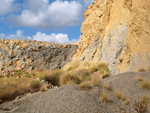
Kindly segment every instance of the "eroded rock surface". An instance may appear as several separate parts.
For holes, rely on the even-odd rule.
[[[150,67],[150,45],[149,47],[150,41],[150,0],[96,0],[93,4],[88,7],[88,10],[85,11],[84,18],[85,19],[81,27],[81,33],[78,51],[77,52],[74,58],[78,60],[93,60],[102,62],[106,62],[108,65],[112,74],[115,74],[130,71],[136,71],[142,68],[146,68],[146,69]]]
[[[37,69],[51,69],[60,68],[70,61],[72,57],[75,53],[77,48],[77,45],[73,45],[69,44],[70,45],[51,43],[46,42],[42,42],[27,40],[7,40],[1,39],[0,42],[0,71],[3,70],[25,69],[30,69],[28,70]]]

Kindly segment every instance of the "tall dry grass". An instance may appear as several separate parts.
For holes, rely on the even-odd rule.
[[[109,75],[109,70],[106,64],[104,63],[99,63],[90,61],[88,62],[84,62],[74,61],[76,62],[72,62],[64,66],[65,67],[61,69],[49,70],[37,70],[37,69],[32,71],[22,70],[14,70],[15,74],[13,77],[4,78],[0,78],[0,101],[2,102],[13,99],[20,95],[24,94],[28,92],[35,92],[40,90],[40,86],[41,86],[40,82],[42,80],[44,80],[49,83],[55,86],[61,86],[71,84],[80,84],[84,83],[83,85],[84,87],[84,84],[88,86],[86,83],[90,83],[86,81],[89,81],[95,86],[99,84],[99,80]],[[39,81],[36,80],[41,80]]]

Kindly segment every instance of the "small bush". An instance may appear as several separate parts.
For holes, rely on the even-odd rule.
[[[130,103],[129,99],[128,101],[127,99],[125,102],[126,105],[129,105]]]
[[[104,79],[111,76],[110,75],[109,73],[105,74],[101,77]]]
[[[141,84],[141,86],[144,90],[145,89],[149,90],[150,88],[150,81],[148,81],[144,80]]]
[[[139,69],[139,72],[143,72],[147,71],[143,68]]]
[[[107,85],[104,85],[104,88],[108,90],[111,90],[111,88],[109,84],[105,84]]]
[[[40,81],[34,80],[32,80],[30,84],[30,87],[34,90],[39,90],[41,86],[41,85]]]
[[[108,95],[107,93],[103,93],[101,97],[101,101],[103,102],[107,102],[105,103],[109,102]]]
[[[53,84],[51,85],[59,86],[60,84],[59,85],[60,81],[60,75],[64,72],[61,70],[53,70],[45,74],[44,75],[43,79],[49,83]]]
[[[81,70],[76,70],[76,72],[74,72],[73,76],[75,76],[79,78],[81,82],[91,80],[90,74],[91,75],[90,71],[87,69],[79,69]]]
[[[91,82],[90,81],[86,81],[80,84],[80,85],[83,90],[89,90],[91,87]]]
[[[95,73],[91,75],[92,82],[94,86],[98,86],[99,85],[100,77],[98,73]]]
[[[143,96],[142,100],[137,102],[138,101],[135,102],[134,107],[135,111],[137,111],[137,113],[146,113],[146,112],[148,108],[148,97],[147,96]]]
[[[29,74],[26,74],[25,77],[29,78],[33,77]]]
[[[81,83],[80,79],[76,76],[71,75],[73,74],[67,73],[63,75],[60,77],[60,84],[61,86],[71,84],[80,84]]]
[[[78,67],[81,63],[79,61],[76,61],[69,63],[65,65],[63,69],[67,72],[70,71],[75,70],[77,67],[78,69]]]
[[[143,81],[143,78],[142,77],[138,77],[137,80],[139,81]]]
[[[0,103],[11,100],[16,98],[17,96],[22,95],[30,91],[30,89],[29,85],[30,81],[27,79],[21,79],[11,78],[7,79],[3,78],[5,79],[0,79],[0,98],[1,102]]]
[[[115,95],[119,98],[117,99],[122,99],[120,100],[125,101],[125,96],[121,93],[119,91],[115,91]]]

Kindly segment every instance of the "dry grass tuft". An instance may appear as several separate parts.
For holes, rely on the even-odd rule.
[[[143,72],[147,71],[143,68],[139,69],[139,72]]]
[[[144,90],[145,89],[149,90],[150,88],[150,81],[146,80],[143,80],[142,84],[141,82],[141,86]]]
[[[101,97],[101,101],[103,102],[107,102],[105,103],[109,102],[108,95],[107,93],[103,93]]]
[[[100,82],[98,81],[100,81],[100,77],[98,73],[95,73],[91,75],[92,82],[94,86],[98,86]]]
[[[8,78],[2,78],[4,79],[0,79],[0,98],[1,102],[3,102],[11,100],[15,98],[20,95],[22,95],[30,91],[30,85],[29,87],[30,80],[28,79],[24,79]]]
[[[89,90],[91,87],[91,82],[90,81],[86,81],[82,83],[81,82],[80,87],[84,90]]]
[[[105,84],[107,85],[104,85],[104,88],[111,91],[111,88],[109,84]]]
[[[47,82],[50,83],[55,86],[59,86],[60,80],[60,76],[62,75],[63,71],[60,69],[54,69],[56,70],[49,71],[44,73],[43,79]]]
[[[118,91],[115,91],[115,95],[119,98],[117,99],[121,99],[123,101],[127,100],[126,99],[124,95]]]
[[[65,65],[63,69],[68,72],[69,71],[70,71],[74,70],[79,67],[80,63],[79,61],[76,61],[69,63],[66,65]]]
[[[125,102],[126,105],[129,105],[130,103],[129,99],[128,101],[127,99]]]
[[[137,79],[138,81],[142,81],[145,80],[141,77],[138,77]]]
[[[86,82],[88,81],[92,81],[93,85],[95,85],[95,86],[99,84],[99,77],[96,75],[92,76],[95,72],[102,76],[109,74],[109,70],[106,63],[100,63],[89,61],[91,62],[83,62],[75,61],[77,62],[72,62],[65,65],[63,69],[47,70],[43,70],[37,69],[32,71],[22,70],[13,70],[15,74],[14,76],[6,75],[9,77],[7,78],[2,77],[4,76],[0,76],[1,77],[0,80],[0,99],[1,101],[5,101],[13,99],[17,96],[30,92],[40,91],[38,90],[44,91],[44,89],[40,88],[40,81],[43,80],[55,86],[60,86],[70,84],[80,84],[81,88],[84,89],[89,89],[91,86],[91,82]]]
[[[40,81],[36,80],[32,80],[30,84],[31,89],[34,91],[39,91],[39,90],[41,86],[41,85]]]
[[[80,79],[76,76],[72,75],[74,74],[68,73],[66,73],[60,77],[60,86],[71,84],[80,84],[81,83]]]
[[[138,101],[135,102],[134,107],[135,111],[137,111],[137,113],[146,113],[148,108],[148,102],[149,98],[147,96],[143,96],[141,100],[137,102]]]

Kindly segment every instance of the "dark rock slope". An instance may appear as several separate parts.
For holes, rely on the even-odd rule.
[[[68,44],[70,45],[51,43],[46,42],[42,42],[27,40],[7,40],[1,39],[0,42],[0,71],[3,70],[25,69],[27,69],[31,70],[36,68],[41,69],[49,69],[60,68],[70,61],[72,57],[75,53],[77,48],[77,45]]]

